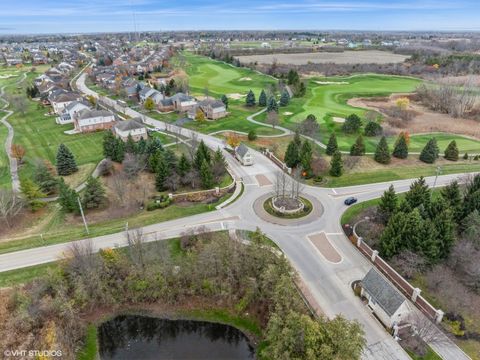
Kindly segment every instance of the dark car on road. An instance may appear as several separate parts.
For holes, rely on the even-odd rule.
[[[350,197],[346,199],[345,198],[344,204],[348,206],[349,206],[357,202],[357,199],[354,197]]]

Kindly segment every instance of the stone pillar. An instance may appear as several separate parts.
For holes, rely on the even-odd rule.
[[[443,319],[444,313],[442,310],[438,309],[437,311],[436,309],[435,321],[437,324],[441,323],[442,319]]]
[[[373,250],[371,257],[371,261],[374,262],[375,262],[376,258],[377,257],[379,252],[377,250]]]
[[[421,289],[417,288],[414,288],[413,291],[411,298],[411,301],[415,303],[417,299],[417,298],[420,294],[421,293]]]
[[[217,187],[219,186],[215,187],[215,194],[218,195],[219,195],[220,191],[219,187]]]
[[[361,247],[363,240],[363,238],[361,237],[357,237],[357,241],[356,245],[359,249]]]

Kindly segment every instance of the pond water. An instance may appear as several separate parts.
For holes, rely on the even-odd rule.
[[[100,358],[104,360],[110,359],[121,360],[126,359],[140,359],[144,360],[155,359],[161,360],[170,359],[254,359],[254,349],[250,346],[247,338],[242,332],[235,328],[227,325],[200,321],[186,320],[171,320],[140,316],[119,316],[102,324],[98,330]]]

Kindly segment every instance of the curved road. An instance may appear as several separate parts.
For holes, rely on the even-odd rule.
[[[331,189],[306,186],[304,191],[308,196],[317,199],[322,205],[325,211],[320,216],[300,225],[279,225],[265,221],[254,212],[254,204],[257,199],[273,191],[273,185],[278,169],[274,164],[259,152],[253,151],[255,158],[255,165],[243,168],[229,153],[225,154],[229,166],[237,178],[242,178],[245,188],[243,195],[236,201],[223,209],[206,213],[147,226],[142,229],[148,242],[177,236],[190,227],[206,226],[209,230],[234,229],[254,230],[258,227],[280,247],[308,288],[314,299],[326,316],[333,317],[339,313],[347,318],[359,321],[365,330],[367,345],[362,358],[367,359],[407,360],[411,359],[400,346],[383,328],[351,290],[350,284],[354,281],[362,278],[373,266],[350,242],[343,233],[340,223],[340,217],[346,208],[342,201],[348,196],[355,196],[361,201],[378,198],[392,183],[397,192],[404,192],[408,190],[412,180],[407,180]],[[69,243],[64,243],[0,255],[0,272],[57,260],[69,247]],[[323,235],[342,259],[338,262],[329,262],[319,251],[308,237],[314,234]],[[94,249],[109,247],[126,246],[125,233],[118,233],[81,241],[92,241]],[[441,344],[430,344],[444,359],[469,359],[452,341],[446,341]],[[179,128],[174,130],[187,137],[196,136],[212,148],[222,147],[222,141],[211,136],[196,133],[190,130]],[[163,122],[147,117],[127,108],[120,110],[130,116],[142,116],[147,124],[161,128],[167,126]],[[436,185],[443,186],[455,179],[462,180],[460,175],[447,175],[438,177]],[[83,74],[77,81],[78,88],[85,94],[97,95],[85,86]],[[434,177],[427,177],[426,182],[432,186],[434,182]],[[173,125],[168,125],[171,131]]]

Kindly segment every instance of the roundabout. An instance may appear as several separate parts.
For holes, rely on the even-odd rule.
[[[321,203],[316,198],[303,193],[299,200],[291,201],[295,199],[283,199],[277,198],[271,194],[265,194],[256,199],[253,205],[254,212],[260,219],[273,224],[285,226],[295,226],[307,224],[317,220],[323,215],[324,209]]]

